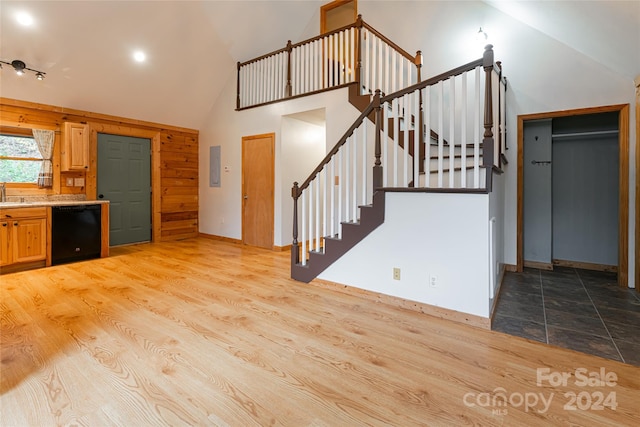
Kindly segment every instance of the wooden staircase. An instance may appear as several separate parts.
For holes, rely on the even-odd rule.
[[[360,217],[358,221],[354,222],[342,222],[342,234],[341,238],[335,236],[328,236],[324,238],[323,252],[314,251],[310,251],[306,266],[299,263],[292,264],[291,277],[296,280],[308,283],[378,227],[384,222],[385,204],[385,193],[382,191],[377,191],[373,196],[373,204],[359,207],[360,211]]]
[[[295,183],[291,193],[294,199],[294,233],[291,269],[292,278],[305,282],[311,281],[384,222],[385,194],[389,191],[456,192],[491,192],[491,174],[500,171],[495,162],[494,153],[501,153],[504,135],[501,129],[504,119],[501,111],[494,117],[493,98],[501,99],[492,88],[493,75],[501,72],[493,61],[493,52],[488,45],[483,58],[384,97],[378,90],[374,96],[364,94],[355,83],[349,91],[349,102],[361,111],[360,116],[302,185]],[[465,115],[468,107],[474,111],[469,122],[482,126],[482,130],[452,132],[455,126],[443,127],[442,114],[437,114],[437,121],[422,109],[422,100],[443,104],[442,85],[449,81],[453,88],[453,79],[463,74],[475,76],[475,101],[470,99],[463,109]],[[347,207],[334,206],[334,175],[337,182],[343,182],[343,152],[347,162],[356,162],[346,169],[346,190],[338,188],[338,198],[345,196]],[[308,207],[308,219],[303,209],[303,228],[309,232],[298,242],[298,205],[303,194],[302,205]],[[364,192],[357,190],[362,187],[374,190],[370,204],[356,203]],[[368,153],[374,153],[373,169],[370,175],[363,170],[369,162],[356,160]],[[326,226],[327,215],[340,217],[339,225],[341,233]],[[478,74],[484,70],[484,101],[478,94],[480,90]],[[506,90],[506,81],[498,74],[496,91]],[[374,147],[366,148],[371,141],[367,136],[374,126]],[[440,87],[436,100],[429,98],[436,90],[432,87]],[[447,140],[437,132],[444,132],[455,139]],[[450,108],[448,115],[458,113],[459,109]],[[386,151],[389,144],[393,147],[393,155]],[[383,162],[382,147],[384,142],[386,157]],[[436,123],[437,133],[429,126]],[[416,129],[422,129],[421,135],[416,135]],[[464,83],[465,88],[467,76],[463,75]],[[394,175],[391,180],[385,173]],[[346,211],[347,219],[342,219]]]

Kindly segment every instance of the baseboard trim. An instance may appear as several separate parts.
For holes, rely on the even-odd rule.
[[[205,238],[207,239],[221,241],[234,244],[244,245],[242,240],[221,236],[208,234],[199,232],[199,237]],[[291,244],[286,246],[273,246],[271,250],[278,252],[283,252],[291,250]],[[270,248],[264,248],[268,250]]]
[[[205,238],[207,239],[221,241],[229,243],[238,244],[242,244],[242,240],[227,237],[215,235],[208,234],[200,232],[199,237]]]
[[[517,265],[509,264],[504,264],[504,268],[506,272],[517,272]]]
[[[476,327],[487,330],[491,330],[491,319],[465,313],[428,304],[404,299],[399,297],[391,296],[350,286],[321,279],[316,278],[310,282],[310,284],[338,291],[349,295],[363,298],[372,301],[402,308],[467,325]]]
[[[618,266],[614,265],[608,265],[602,264],[573,261],[554,259],[552,261],[553,265],[564,267],[577,268],[581,269],[618,273]]]
[[[23,263],[7,265],[7,266],[0,267],[0,274],[6,274],[24,271],[37,268],[41,268],[46,267],[46,263],[45,259],[40,261],[35,261]]]
[[[530,268],[534,268],[544,270],[549,270],[549,271],[553,270],[553,265],[552,263],[548,263],[532,261],[524,261],[524,267]]]

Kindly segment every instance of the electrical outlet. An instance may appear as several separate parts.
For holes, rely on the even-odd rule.
[[[400,280],[401,277],[401,273],[400,268],[393,268],[393,279],[396,280]]]
[[[438,286],[438,277],[434,275],[430,275],[429,278],[429,286],[433,288],[437,288]]]
[[[66,186],[69,187],[75,186],[74,185],[74,179],[72,178],[66,178]]]

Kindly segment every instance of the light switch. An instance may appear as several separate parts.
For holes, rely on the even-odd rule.
[[[74,185],[74,179],[72,178],[66,178],[66,186],[69,187],[75,186]]]
[[[74,186],[79,187],[85,186],[84,185],[84,178],[80,177],[81,178],[74,178]]]

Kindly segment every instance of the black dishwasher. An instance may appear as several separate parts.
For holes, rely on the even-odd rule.
[[[52,249],[52,265],[56,265],[76,261],[100,257],[101,247],[101,204],[96,204],[86,205],[58,206],[52,207]]]

